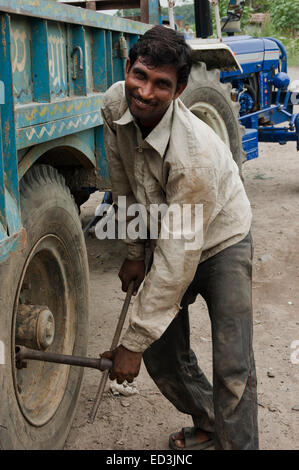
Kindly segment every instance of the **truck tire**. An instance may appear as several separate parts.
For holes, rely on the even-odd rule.
[[[17,326],[20,319],[20,313],[33,306],[39,312],[45,312],[45,307],[52,312],[55,322],[55,335],[52,323],[47,322],[45,331],[48,336],[53,335],[54,341],[47,351],[86,356],[88,325],[88,266],[86,249],[77,208],[62,176],[52,167],[45,165],[39,165],[30,169],[20,183],[21,206],[22,222],[27,232],[27,245],[22,251],[11,255],[8,261],[0,265],[0,339],[5,347],[5,362],[0,367],[0,449],[61,449],[65,443],[75,412],[79,396],[83,374],[83,368],[35,361],[27,361],[27,368],[17,369],[15,362],[15,345],[20,342],[20,332]],[[34,337],[29,340],[35,342],[35,332]]]
[[[245,159],[245,153],[242,147],[242,136],[244,132],[244,128],[238,122],[239,103],[231,101],[231,84],[224,84],[220,82],[220,71],[215,69],[207,71],[205,63],[195,63],[192,67],[187,86],[180,98],[186,106],[198,117],[212,128],[223,141],[227,144],[231,151],[234,159],[238,166],[241,178],[242,178],[242,164]]]

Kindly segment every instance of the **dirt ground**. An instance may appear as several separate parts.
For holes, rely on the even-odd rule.
[[[253,209],[253,219],[252,232],[255,245],[253,285],[254,326],[254,345],[258,382],[260,448],[265,450],[280,449],[299,449],[299,362],[299,327],[299,177],[299,155],[294,141],[283,146],[276,144],[260,144],[260,158],[247,162],[244,166],[245,187]],[[113,396],[107,387],[94,424],[86,423],[101,376],[96,370],[86,370],[80,400],[75,419],[64,449],[147,450],[168,449],[168,437],[170,433],[192,424],[189,417],[180,413],[162,396],[143,366],[137,380],[139,393],[130,397]],[[124,297],[117,274],[126,253],[122,241],[100,241],[89,237],[87,244],[90,266],[90,333],[88,355],[95,358],[100,352],[109,349]],[[211,381],[211,338],[209,321],[205,302],[200,298],[190,307],[191,343],[201,366]],[[93,216],[95,208],[101,201],[101,195],[96,192],[82,208],[82,220],[84,224]],[[299,79],[299,67],[290,71],[292,79]]]

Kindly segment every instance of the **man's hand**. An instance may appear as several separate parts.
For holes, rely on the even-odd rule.
[[[130,351],[123,346],[121,345],[112,351],[107,351],[100,355],[113,361],[113,365],[109,375],[109,378],[112,380],[117,379],[117,383],[121,384],[126,380],[130,383],[134,381],[134,378],[138,376],[140,368],[142,357],[142,352],[136,352]]]
[[[139,287],[143,280],[145,276],[145,264],[143,260],[133,261],[135,260],[130,260],[126,259],[123,264],[119,272],[119,277],[122,282],[122,291],[127,292],[130,281],[134,281],[134,286],[133,295],[136,295]]]

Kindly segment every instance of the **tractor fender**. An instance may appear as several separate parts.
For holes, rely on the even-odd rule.
[[[201,62],[205,63],[207,70],[216,68],[222,71],[240,71],[242,74],[243,72],[242,68],[235,54],[228,45],[221,42],[215,42],[219,40],[191,39],[193,40],[187,40],[187,42],[193,50],[192,57],[194,62]]]

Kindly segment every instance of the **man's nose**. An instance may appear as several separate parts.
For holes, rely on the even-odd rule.
[[[142,99],[147,100],[151,100],[154,96],[154,88],[153,84],[149,81],[147,81],[144,85],[140,87],[139,92],[140,95]]]

